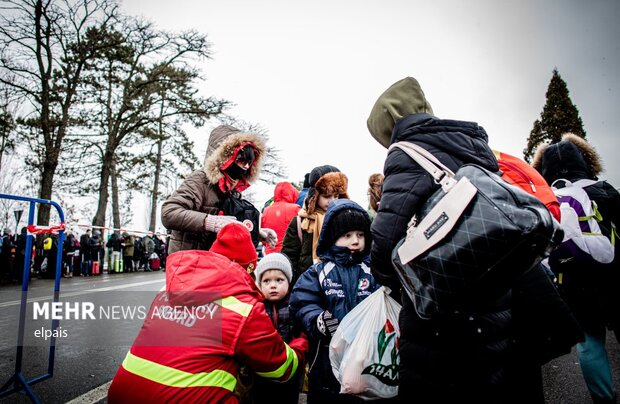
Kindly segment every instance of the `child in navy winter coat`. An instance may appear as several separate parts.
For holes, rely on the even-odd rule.
[[[339,395],[340,385],[333,374],[329,358],[329,343],[340,322],[353,308],[378,288],[368,266],[367,258],[370,247],[370,219],[366,211],[356,203],[347,199],[338,199],[330,203],[327,210],[317,247],[317,254],[321,261],[304,272],[295,285],[290,300],[290,306],[296,321],[300,322],[310,341],[308,403],[324,403],[338,401],[358,401],[354,396]]]

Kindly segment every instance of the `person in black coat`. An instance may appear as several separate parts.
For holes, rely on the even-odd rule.
[[[585,334],[585,341],[576,346],[583,375],[594,403],[617,402],[605,344],[606,328],[612,329],[619,340],[620,324],[620,295],[617,288],[620,283],[620,251],[616,240],[614,260],[605,265],[594,261],[585,262],[577,256],[567,260],[563,256],[556,258],[553,252],[549,261],[554,272],[563,274],[561,288],[563,296],[575,315]],[[560,142],[550,145],[542,144],[535,153],[532,165],[539,170],[547,182],[551,184],[560,179],[575,182],[581,180],[591,180],[591,184],[583,188],[591,200],[595,202],[602,219],[598,224],[603,234],[611,238],[614,223],[620,225],[620,193],[611,185],[605,181],[598,181],[598,176],[602,171],[602,165],[599,154],[584,138],[571,134],[565,134]],[[559,188],[566,184],[560,180],[555,186]]]
[[[419,317],[412,302],[406,293],[402,293],[402,309],[399,320],[401,335],[400,345],[399,396],[402,400],[415,400],[419,402],[509,402],[516,382],[506,379],[506,372],[536,366],[534,360],[520,363],[514,357],[514,343],[522,353],[537,342],[529,329],[514,330],[513,309],[512,289],[495,293],[493,298],[477,299],[476,303],[462,302],[466,309],[448,316],[426,319]],[[488,136],[484,129],[474,122],[439,119],[435,115],[416,79],[408,77],[395,83],[380,96],[374,105],[367,122],[370,133],[385,148],[398,141],[412,142],[432,153],[436,158],[453,171],[465,164],[475,164],[493,172],[499,171],[498,163],[488,144]],[[401,286],[391,260],[392,251],[398,242],[406,233],[408,222],[424,203],[439,187],[430,175],[399,148],[388,153],[384,166],[383,190],[378,211],[372,225],[371,271],[377,280],[397,292]],[[541,268],[536,267],[529,280],[522,280],[522,286],[529,293],[534,293],[526,285],[531,282],[551,294],[545,301],[548,307],[544,314],[560,312],[563,303],[551,285],[539,277]],[[562,344],[562,351],[570,350],[575,332]],[[562,316],[572,331],[570,314],[566,309]],[[518,309],[518,319],[529,311],[526,304]],[[531,297],[521,292],[520,296],[530,302]],[[536,341],[527,341],[531,336]],[[542,385],[538,391],[542,394]]]
[[[26,256],[26,243],[28,235],[27,232],[27,227],[22,227],[20,233],[17,237],[16,245],[16,249],[15,264],[11,276],[11,281],[14,283],[18,283],[22,282],[23,276],[24,267]],[[31,250],[29,253],[33,256]],[[32,260],[30,264],[32,267]]]
[[[92,262],[91,239],[91,230],[86,230],[84,234],[80,238],[80,256],[81,260],[80,269],[80,276],[87,276],[91,273],[92,269]]]

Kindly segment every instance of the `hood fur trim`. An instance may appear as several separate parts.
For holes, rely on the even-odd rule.
[[[307,214],[313,214],[317,205],[319,195],[337,195],[339,199],[348,199],[349,197],[347,192],[348,186],[348,179],[346,175],[340,172],[331,172],[320,177],[315,186],[315,190],[308,200],[307,207]]]
[[[599,176],[603,171],[602,161],[600,156],[593,146],[581,137],[571,133],[567,133],[562,136],[561,141],[564,142],[570,142],[577,146],[581,152],[592,175],[595,176]],[[544,153],[550,145],[547,143],[542,143],[537,148],[533,156],[531,165],[538,171],[541,172],[542,161]]]
[[[549,143],[542,143],[537,146],[537,147],[532,158],[531,166],[537,170],[539,172],[541,172],[542,159],[545,151],[549,146]]]
[[[214,150],[206,155],[203,169],[206,174],[208,179],[212,183],[216,185],[223,175],[219,168],[231,158],[237,148],[246,142],[250,142],[254,145],[257,152],[257,157],[250,169],[247,181],[251,183],[255,181],[259,176],[263,160],[266,153],[266,146],[262,137],[256,134],[248,132],[242,132],[231,132],[221,139],[219,144],[213,149],[211,143],[208,148]]]
[[[598,176],[603,170],[602,161],[600,156],[593,146],[589,143],[583,138],[571,133],[567,133],[562,136],[562,141],[567,141],[571,142],[577,146],[580,150],[584,157],[591,171],[591,175]]]

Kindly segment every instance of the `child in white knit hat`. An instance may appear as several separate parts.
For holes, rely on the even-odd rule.
[[[265,297],[266,301],[272,303],[277,303],[282,301],[288,294],[290,288],[290,284],[292,280],[292,266],[287,256],[281,253],[271,253],[262,258],[256,268],[254,273],[256,278],[257,285]]]
[[[282,253],[275,252],[266,255],[259,261],[254,273],[257,285],[265,297],[264,303],[266,311],[283,340],[287,342],[299,335],[301,331],[293,328],[293,319],[289,314],[289,298],[293,274],[290,260]],[[285,383],[280,383],[257,377],[254,381],[251,394],[254,403],[273,403],[273,398],[278,397],[278,402],[296,404],[299,399],[299,390],[300,376],[303,371],[298,370],[298,374]],[[299,364],[298,369],[303,370],[304,366]]]

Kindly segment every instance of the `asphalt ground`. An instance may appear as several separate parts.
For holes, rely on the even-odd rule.
[[[98,338],[102,335],[93,335],[92,327],[82,327],[68,320],[61,322],[73,334],[64,340],[58,340],[55,355],[54,376],[31,387],[42,403],[104,403],[109,384],[141,325],[141,321],[134,321],[119,327],[95,331],[105,336],[103,343]],[[103,275],[99,277],[63,279],[61,283],[61,300],[84,298],[95,302],[122,301],[127,304],[148,304],[157,290],[164,285],[165,274],[161,272]],[[546,403],[589,403],[591,400],[583,379],[574,347],[571,352],[550,362],[543,367],[543,378]],[[15,373],[15,345],[21,289],[17,286],[2,286],[0,290],[0,384],[4,384]],[[26,346],[24,350],[22,373],[29,379],[47,372],[48,348],[43,346]],[[608,333],[606,342],[614,379],[615,390],[620,392],[620,347],[612,333]],[[49,280],[32,280],[29,290],[28,299],[42,302],[50,300],[54,282]],[[0,403],[29,403],[28,397],[18,392],[0,399]],[[305,395],[300,395],[300,403],[305,403]]]

